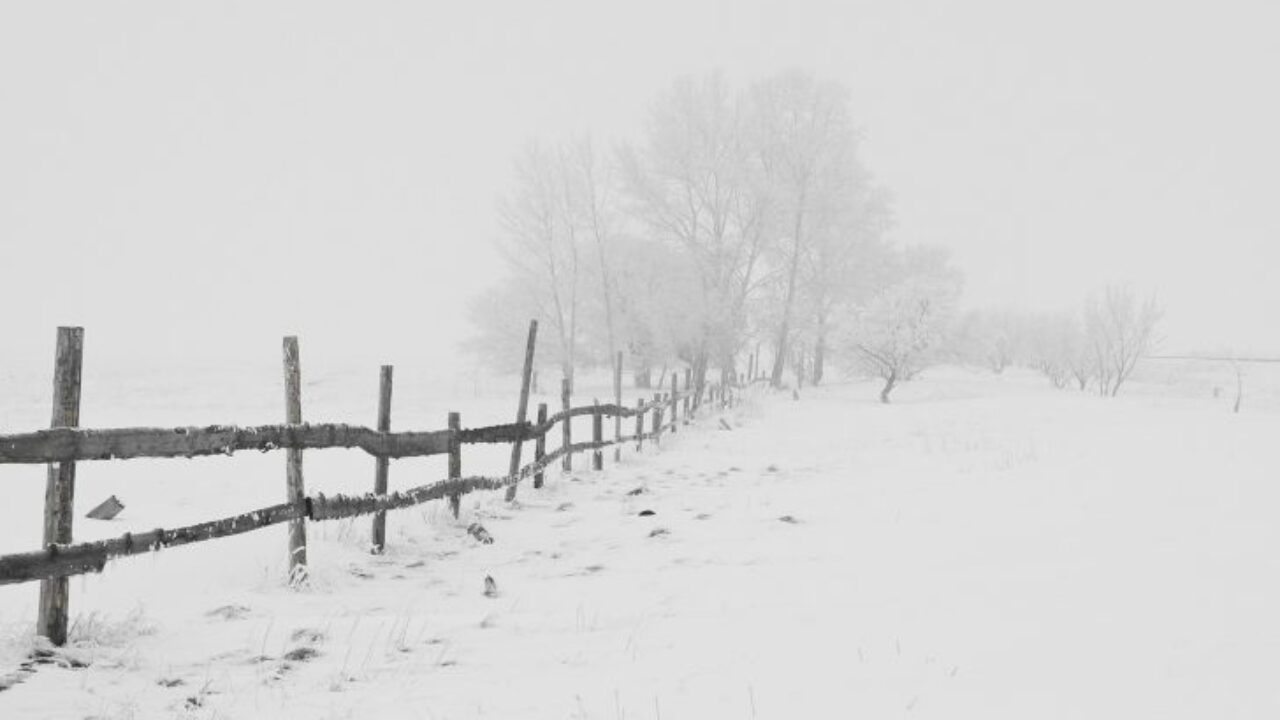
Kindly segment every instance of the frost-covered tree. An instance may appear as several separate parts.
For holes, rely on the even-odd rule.
[[[642,136],[605,160],[589,140],[531,146],[516,160],[514,185],[501,202],[502,245],[509,269],[502,286],[476,302],[471,315],[481,327],[472,349],[514,346],[522,335],[500,316],[503,304],[516,303],[541,318],[548,342],[538,360],[552,359],[571,378],[576,367],[611,362],[616,350],[626,350],[638,384],[660,367],[688,364],[700,385],[713,364],[729,377],[737,372],[738,357],[770,343],[776,367],[788,362],[821,380],[829,339],[851,305],[865,301],[878,278],[876,260],[886,254],[883,236],[889,218],[887,193],[875,186],[857,158],[857,134],[849,117],[847,93],[837,85],[821,82],[804,73],[790,71],[737,90],[718,74],[678,79],[654,101]]]
[[[898,383],[911,380],[934,361],[943,345],[961,291],[962,281],[958,272],[947,264],[945,254],[933,249],[910,249],[905,252],[897,278],[856,313],[846,336],[847,356],[855,371],[885,381],[879,396],[882,402],[889,403],[891,393]]]
[[[562,151],[531,142],[516,160],[514,187],[498,204],[503,232],[500,246],[509,271],[507,283],[521,285],[532,305],[543,326],[551,330],[556,342],[553,354],[565,377],[572,382],[579,346],[579,320],[583,287],[583,241],[574,211],[574,186]],[[502,327],[481,327],[483,333],[502,332]],[[517,294],[498,289],[500,295]]]
[[[830,215],[819,222],[803,258],[798,300],[799,338],[812,348],[810,355],[811,383],[820,384],[824,378],[829,343],[847,309],[869,299],[879,285],[892,256],[890,247],[883,239],[891,220],[887,194],[866,180],[857,183],[843,196],[824,209]]]

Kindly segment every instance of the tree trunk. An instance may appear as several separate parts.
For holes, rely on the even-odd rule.
[[[886,382],[880,393],[880,399],[883,404],[890,404],[890,394],[896,385],[897,380],[896,373],[891,373],[887,379],[886,377]]]
[[[801,255],[803,211],[805,200],[805,195],[803,189],[800,194],[793,227],[794,238],[793,251],[789,271],[787,290],[784,303],[783,314],[778,336],[777,349],[771,380],[772,387],[780,388],[789,339],[791,316]]]
[[[651,389],[652,385],[652,369],[647,367],[633,371],[633,381],[635,389]]]
[[[812,383],[815,386],[820,385],[824,377],[825,369],[825,334],[820,331],[818,338],[815,345],[813,360]]]
[[[575,374],[573,365],[568,362],[562,362],[562,378],[568,382],[570,391],[572,393],[574,386]]]

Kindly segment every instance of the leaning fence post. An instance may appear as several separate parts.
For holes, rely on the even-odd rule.
[[[391,410],[393,375],[393,367],[385,364],[380,370],[379,397],[377,415],[377,431],[385,433],[391,430]],[[386,511],[378,511],[374,516],[372,523],[372,551],[376,554],[382,553],[385,547],[386,537]],[[389,457],[378,457],[375,461],[375,473],[374,494],[385,495],[388,491]]]
[[[545,457],[546,441],[547,430],[543,426],[546,422],[548,415],[548,409],[546,403],[539,403],[537,411],[537,422],[539,429],[535,442],[535,453],[534,458],[539,467],[534,476],[533,488],[542,488],[544,484],[544,472],[541,465]]]
[[[599,471],[603,469],[603,450],[601,446],[603,442],[603,417],[601,413],[598,400],[593,401],[592,423],[593,443],[594,447],[593,456],[593,470]]]
[[[285,384],[286,422],[290,425],[300,425],[302,421],[300,363],[297,336],[287,336],[283,342],[283,353]],[[289,522],[289,578],[291,585],[304,581],[307,575],[306,517],[300,517]],[[287,449],[286,465],[287,501],[301,509],[305,503],[305,493],[301,449],[292,447]]]
[[[643,446],[644,430],[644,402],[642,398],[638,398],[636,402],[636,420],[635,424],[636,446],[636,451],[640,452]]]
[[[622,407],[622,370],[623,354],[619,350],[616,354],[614,373],[614,402],[619,412]],[[614,416],[615,438],[616,446],[614,452],[615,463],[620,462],[621,458],[622,422],[622,414],[618,412]]]
[[[525,425],[527,418],[527,409],[530,390],[537,331],[537,320],[531,320],[528,335],[522,377],[522,382],[516,421],[517,425]],[[520,469],[520,463],[524,437],[520,438],[512,446],[508,477],[515,478]],[[512,479],[506,491],[506,500],[510,502],[516,499],[518,480]]]
[[[460,413],[456,412],[449,412],[447,416],[447,426],[449,435],[448,444],[449,449],[447,474],[448,480],[457,480],[461,478],[461,456],[462,444],[460,440],[460,432],[461,428]],[[449,500],[450,510],[456,520],[460,515],[461,492],[455,491],[450,496]]]
[[[572,470],[572,454],[570,450],[572,442],[572,419],[569,415],[571,398],[571,381],[567,377],[562,379],[561,396],[564,418],[562,422],[562,448],[563,452],[562,465],[563,471],[568,472]]]
[[[84,328],[74,327],[59,327],[57,331],[51,427],[77,427],[79,423]],[[48,464],[43,531],[44,546],[51,549],[54,544],[64,545],[72,542],[74,503],[75,462]],[[63,646],[67,640],[69,605],[69,581],[67,577],[41,580],[36,634],[46,636],[53,645]]]

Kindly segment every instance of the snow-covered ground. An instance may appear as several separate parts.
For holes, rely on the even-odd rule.
[[[1039,377],[939,369],[897,391],[895,405],[881,406],[870,383],[840,384],[792,397],[762,394],[729,415],[732,431],[706,421],[596,474],[581,455],[572,474],[551,473],[542,492],[523,487],[518,507],[506,506],[497,493],[468,496],[460,522],[438,504],[390,514],[388,554],[367,554],[368,519],[310,526],[314,583],[301,592],[282,584],[283,528],[112,563],[104,574],[71,581],[76,643],[60,660],[88,662],[84,669],[43,666],[0,695],[0,718],[848,718],[1255,718],[1280,716],[1280,413],[1264,405],[1232,416],[1226,399],[1152,375],[1115,401],[1051,389]],[[82,464],[78,538],[197,520],[280,500],[284,458],[277,454],[199,460]],[[85,426],[279,421],[276,389],[206,376],[141,394],[122,381],[94,406],[86,389]],[[0,553],[31,549],[38,537],[42,468],[0,468],[8,499],[0,514]],[[471,393],[464,407],[432,404],[407,372],[394,425],[437,428],[446,409],[463,409],[467,425],[509,420],[511,392]],[[307,389],[307,418],[372,421],[377,373],[357,379],[321,373]],[[30,649],[36,588],[0,587],[0,677],[13,670]],[[359,490],[372,481],[373,461],[357,452],[307,453],[308,488]],[[0,414],[0,431],[29,430],[48,420],[44,387]],[[440,476],[436,459],[392,464],[392,486]],[[129,506],[117,523],[84,521],[82,511],[113,492]],[[468,469],[501,470],[505,450],[467,460]],[[497,542],[479,546],[464,529],[479,519]],[[485,576],[495,579],[498,595],[484,596]],[[235,404],[238,397],[259,397],[262,407]]]

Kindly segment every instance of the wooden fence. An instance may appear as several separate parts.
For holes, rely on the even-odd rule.
[[[563,470],[571,470],[573,455],[591,451],[593,469],[603,469],[605,447],[616,446],[615,461],[624,445],[633,444],[638,452],[646,442],[659,443],[664,432],[674,433],[705,407],[722,409],[734,403],[743,386],[729,382],[693,388],[687,371],[683,390],[673,372],[669,390],[628,409],[621,404],[621,352],[614,361],[614,403],[571,407],[569,381],[563,382],[560,411],[549,415],[546,404],[539,404],[534,423],[526,420],[537,323],[530,323],[516,423],[463,429],[459,413],[449,413],[446,430],[391,432],[392,367],[381,368],[377,429],[343,424],[302,423],[300,366],[297,338],[284,338],[286,424],[249,427],[227,426],[156,428],[80,429],[78,425],[83,338],[82,328],[59,328],[55,370],[54,409],[51,429],[0,436],[0,464],[48,464],[43,550],[0,556],[0,585],[41,580],[38,632],[59,645],[66,643],[69,576],[102,571],[110,559],[230,536],[289,522],[290,581],[305,581],[307,561],[306,523],[373,514],[373,550],[379,553],[385,545],[385,512],[447,498],[456,518],[462,495],[479,490],[505,489],[507,500],[514,500],[519,482],[532,476],[534,488],[542,487],[545,469],[560,461]],[[227,455],[244,450],[269,451],[286,450],[286,502],[189,526],[127,534],[112,539],[74,544],[72,538],[73,491],[76,462]],[[375,458],[374,492],[354,495],[306,495],[301,459],[304,449],[359,448]],[[448,454],[447,479],[395,492],[387,492],[390,459]],[[509,472],[504,476],[462,475],[461,448],[467,444],[512,444]],[[591,440],[573,442],[572,418],[592,417]],[[521,465],[522,448],[527,441],[535,442],[533,461]],[[546,439],[560,425],[561,446],[548,452]],[[604,418],[614,418],[612,438],[604,437]],[[634,431],[624,435],[623,419],[634,418]]]

